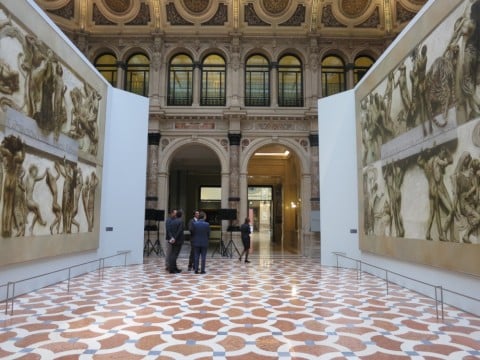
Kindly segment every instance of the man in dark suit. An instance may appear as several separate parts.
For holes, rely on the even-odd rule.
[[[198,221],[200,213],[197,209],[196,211],[195,209],[193,218],[189,221],[188,226],[187,226],[190,233],[190,244],[191,248],[190,251],[188,267],[188,271],[194,270],[198,270],[194,267],[194,248],[191,241],[192,237],[191,235],[192,233],[192,228],[194,223]]]
[[[204,212],[200,212],[199,219],[192,224],[192,229],[191,242],[194,249],[194,264],[195,274],[199,274],[199,259],[201,255],[201,269],[200,273],[205,274],[206,257],[208,246],[209,239],[210,235],[210,226],[206,220],[206,215]]]
[[[171,274],[180,273],[181,271],[177,266],[177,259],[184,241],[184,230],[185,226],[182,217],[183,213],[181,210],[177,210],[176,214],[176,218],[170,222],[169,227],[172,238],[169,241],[171,249],[169,260],[169,271]]]
[[[172,237],[171,230],[171,222],[176,218],[176,214],[177,210],[176,209],[172,209],[169,214],[165,221],[166,246],[165,247],[165,266],[167,271],[169,271],[169,265],[171,250],[171,246],[169,242],[169,241]]]

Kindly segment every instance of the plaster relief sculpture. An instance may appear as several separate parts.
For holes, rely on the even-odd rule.
[[[58,192],[57,181],[60,176],[61,175],[57,173],[55,177],[49,168],[47,168],[46,173],[46,182],[52,196],[52,201],[51,210],[55,216],[54,220],[50,226],[50,232],[53,236],[55,227],[56,227],[56,233],[59,234],[60,225],[62,214],[62,210],[58,202]]]
[[[35,225],[37,222],[44,227],[47,223],[43,220],[38,202],[34,200],[33,194],[36,183],[44,179],[47,175],[46,170],[41,177],[38,173],[38,168],[35,164],[31,164],[29,168],[25,183],[26,203],[28,211],[33,213],[33,217],[32,222],[29,229],[32,236],[33,234]]]
[[[25,150],[24,145],[20,138],[10,134],[9,136],[5,137],[0,144],[0,153],[3,159],[3,167],[5,176],[3,186],[3,196],[2,219],[2,236],[11,238],[14,219],[14,210],[15,196],[18,180],[18,168],[21,167],[25,157]]]

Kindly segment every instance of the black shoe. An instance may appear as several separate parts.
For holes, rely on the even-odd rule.
[[[177,269],[176,271],[175,269],[175,273],[180,273],[183,271],[181,269]]]
[[[245,263],[250,263],[250,261],[249,260],[245,260]]]
[[[195,274],[199,274],[199,272],[197,271],[195,271]]]
[[[243,258],[239,257],[239,261],[243,260],[241,259]]]
[[[188,267],[188,271],[192,271],[192,267]]]
[[[206,274],[206,272],[204,271],[202,271],[201,274]]]
[[[170,274],[177,274],[177,272],[175,271],[169,271]]]

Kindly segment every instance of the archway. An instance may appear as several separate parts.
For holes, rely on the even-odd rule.
[[[301,207],[302,203],[301,184],[302,165],[294,151],[282,144],[268,144],[260,147],[253,152],[248,161],[247,174],[247,211],[252,222],[254,242],[260,252],[267,251],[283,251],[295,253],[301,253],[301,234],[302,214]]]

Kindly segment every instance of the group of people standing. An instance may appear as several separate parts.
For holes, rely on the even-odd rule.
[[[189,220],[187,227],[190,233],[191,248],[189,258],[188,271],[193,271],[197,274],[206,274],[206,258],[211,231],[210,225],[206,220],[206,212],[195,210],[193,218]],[[182,271],[177,265],[177,260],[185,239],[184,230],[185,232],[185,224],[183,218],[183,211],[174,209],[170,212],[165,222],[166,238],[166,270],[171,274],[176,274]],[[251,232],[250,223],[248,216],[240,228],[242,242],[244,249],[239,258],[240,262],[245,254],[245,263],[249,263],[248,256],[250,248],[250,236]]]

